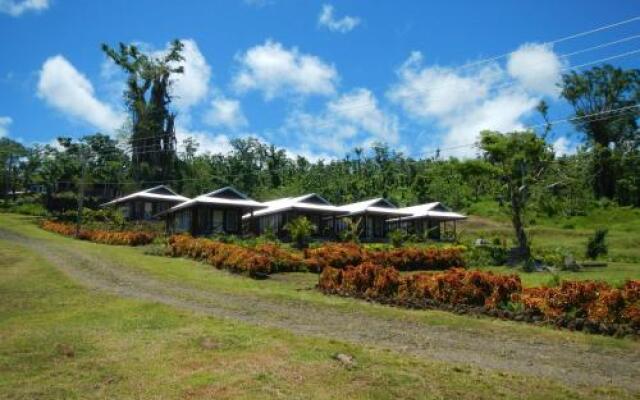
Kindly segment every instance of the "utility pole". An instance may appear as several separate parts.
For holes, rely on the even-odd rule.
[[[82,220],[83,207],[85,191],[86,181],[86,173],[88,157],[89,148],[80,147],[81,165],[81,179],[79,183],[78,206],[77,210],[76,229],[76,238],[80,235]]]

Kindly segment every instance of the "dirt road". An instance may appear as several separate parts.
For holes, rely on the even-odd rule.
[[[213,316],[238,320],[262,326],[282,328],[301,335],[307,335],[388,348],[426,359],[468,364],[485,369],[553,379],[566,384],[592,387],[610,385],[640,394],[640,346],[633,346],[634,350],[603,349],[559,340],[542,341],[539,337],[525,338],[509,334],[508,330],[500,330],[500,334],[473,328],[468,329],[429,325],[398,318],[376,316],[363,311],[344,311],[303,301],[287,301],[254,294],[232,294],[201,290],[180,282],[167,282],[111,260],[108,254],[90,254],[59,242],[26,237],[0,227],[0,240],[12,242],[38,254],[76,281],[90,288],[126,297],[156,302]]]

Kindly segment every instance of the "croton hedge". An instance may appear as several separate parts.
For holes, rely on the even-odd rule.
[[[380,302],[415,308],[441,308],[458,312],[470,312],[483,313],[504,318],[533,322],[546,322],[573,329],[599,333],[623,335],[628,334],[640,334],[640,281],[629,281],[619,289],[602,282],[584,281],[564,281],[558,287],[546,288],[523,288],[518,275],[504,275],[481,271],[456,268],[441,272],[401,275],[393,268],[366,262],[354,267],[342,269],[326,267],[320,276],[318,288],[325,293],[364,298]]]
[[[305,250],[304,254],[309,271],[321,272],[325,267],[342,268],[368,262],[373,262],[379,265],[393,267],[401,271],[424,270],[442,270],[454,267],[464,266],[463,247],[438,248],[432,247],[421,248],[417,247],[407,247],[385,250],[368,250],[356,244],[350,243],[328,243],[319,247]]]
[[[138,231],[109,231],[103,230],[81,229],[78,236],[79,239],[100,243],[116,245],[125,245],[132,246],[145,245],[151,243],[156,235],[150,232]],[[67,236],[76,236],[76,226],[72,224],[46,220],[41,223],[43,229]]]
[[[196,238],[186,235],[173,235],[168,241],[170,255],[187,257],[206,262],[217,268],[229,270],[233,272],[244,273],[256,277],[277,272],[290,272],[304,270],[304,264],[301,257],[291,252],[285,250],[274,244],[263,244],[252,247],[245,247],[233,244],[229,244],[202,238]]]

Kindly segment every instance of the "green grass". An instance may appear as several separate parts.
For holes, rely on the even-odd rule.
[[[378,399],[413,398],[556,398],[623,397],[624,393],[606,389],[571,389],[543,379],[532,379],[513,374],[493,373],[462,365],[426,361],[385,350],[293,335],[279,329],[267,329],[177,310],[167,306],[119,298],[86,289],[72,282],[42,259],[25,248],[0,240],[0,392],[0,398],[72,399],[77,398],[226,398],[263,399],[267,398]],[[24,219],[2,215],[1,224],[29,234],[100,252],[106,257],[117,257],[132,263],[132,267],[152,271],[168,279],[205,280],[204,287],[215,288],[231,285],[231,290],[255,290],[262,284],[267,295],[294,290],[296,283],[289,281],[260,282],[215,271],[185,260],[143,256],[140,249],[89,244],[53,235],[24,223]],[[337,352],[353,354],[359,363],[354,369],[346,369],[331,358]],[[309,301],[319,301],[322,296],[307,294]],[[364,306],[362,302],[348,301],[355,306]],[[293,281],[306,275],[291,275]],[[204,339],[212,345],[202,346]]]
[[[597,228],[606,228],[609,232],[607,239],[609,247],[609,254],[602,259],[620,262],[640,263],[640,209],[635,208],[610,206],[606,208],[594,208],[587,216],[559,217],[552,218],[541,216],[532,217],[527,229],[534,249],[551,250],[562,248],[570,251],[576,259],[584,259],[587,241]],[[508,218],[504,211],[498,208],[496,202],[481,202],[474,205],[470,211],[471,217],[468,222],[459,223],[459,227],[465,240],[470,242],[479,237],[489,239],[497,237],[512,239],[513,231]]]

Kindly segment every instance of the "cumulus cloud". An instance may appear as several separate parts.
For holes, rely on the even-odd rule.
[[[11,117],[5,116],[0,116],[0,137],[8,136],[9,128],[13,121]]]
[[[178,151],[184,151],[183,141],[188,138],[193,138],[198,144],[198,153],[225,154],[229,153],[232,149],[230,138],[225,134],[214,134],[210,132],[199,130],[193,130],[180,126],[176,126],[176,138],[178,145]]]
[[[318,18],[318,26],[324,27],[328,29],[333,32],[346,33],[352,30],[361,23],[359,17],[345,16],[343,18],[337,19],[334,15],[334,7],[329,4],[324,4]]]
[[[173,84],[171,91],[174,97],[173,101],[177,108],[185,111],[202,101],[208,94],[209,83],[211,76],[211,68],[194,40],[190,39],[184,39],[180,41],[184,44],[183,55],[185,59],[181,64],[184,68],[184,73],[175,75],[173,79]]]
[[[563,64],[560,59],[553,51],[551,47],[547,45],[530,43],[523,45],[516,51],[510,54],[507,64],[507,72],[514,78],[526,89],[547,95],[553,95],[558,93],[559,89],[557,85],[560,81]]]
[[[121,127],[125,120],[125,114],[116,110],[109,105],[96,98],[91,82],[60,54],[46,59],[39,73],[39,79],[37,87],[37,95],[52,107],[62,112],[73,119],[85,122],[108,133],[112,132]]]
[[[313,114],[297,110],[288,116],[282,129],[284,135],[294,135],[296,140],[306,146],[297,151],[308,156],[312,153],[321,154],[324,159],[327,154],[335,156],[344,154],[356,146],[367,146],[376,141],[394,144],[399,140],[398,121],[396,115],[390,115],[381,110],[375,97],[368,89],[358,88],[329,102],[324,111],[318,114]]]
[[[211,102],[210,108],[205,114],[204,119],[205,123],[215,127],[225,127],[233,130],[247,126],[248,122],[241,108],[240,102],[237,100],[229,99],[222,96],[216,96]]]
[[[425,66],[422,54],[415,51],[397,70],[397,81],[387,93],[387,97],[394,103],[398,105],[411,117],[419,123],[434,123],[441,133],[434,143],[426,146],[425,149],[435,150],[439,146],[457,148],[446,153],[446,156],[452,155],[465,156],[473,155],[475,151],[471,145],[477,140],[479,132],[486,129],[505,131],[524,129],[523,120],[530,115],[542,97],[553,93],[552,89],[557,81],[557,76],[554,71],[559,71],[560,60],[551,49],[537,45],[525,45],[511,55],[508,60],[506,68],[495,62],[484,63],[473,68],[459,69],[437,66]],[[527,63],[531,65],[538,63],[534,69],[528,72],[525,67]]]
[[[24,13],[30,11],[40,12],[48,8],[50,4],[48,0],[0,0],[0,12],[8,14],[14,17],[18,17]]]
[[[561,156],[575,154],[577,150],[576,144],[572,142],[567,138],[563,136],[558,138],[553,142],[552,146],[553,150],[556,155]]]
[[[333,66],[326,63],[316,56],[300,53],[297,48],[286,49],[279,43],[268,39],[264,44],[253,47],[236,57],[239,64],[239,70],[233,79],[233,85],[236,90],[241,93],[253,90],[262,91],[265,99],[269,100],[275,97],[291,94],[298,95],[329,95],[334,93],[338,78],[337,72]]]

